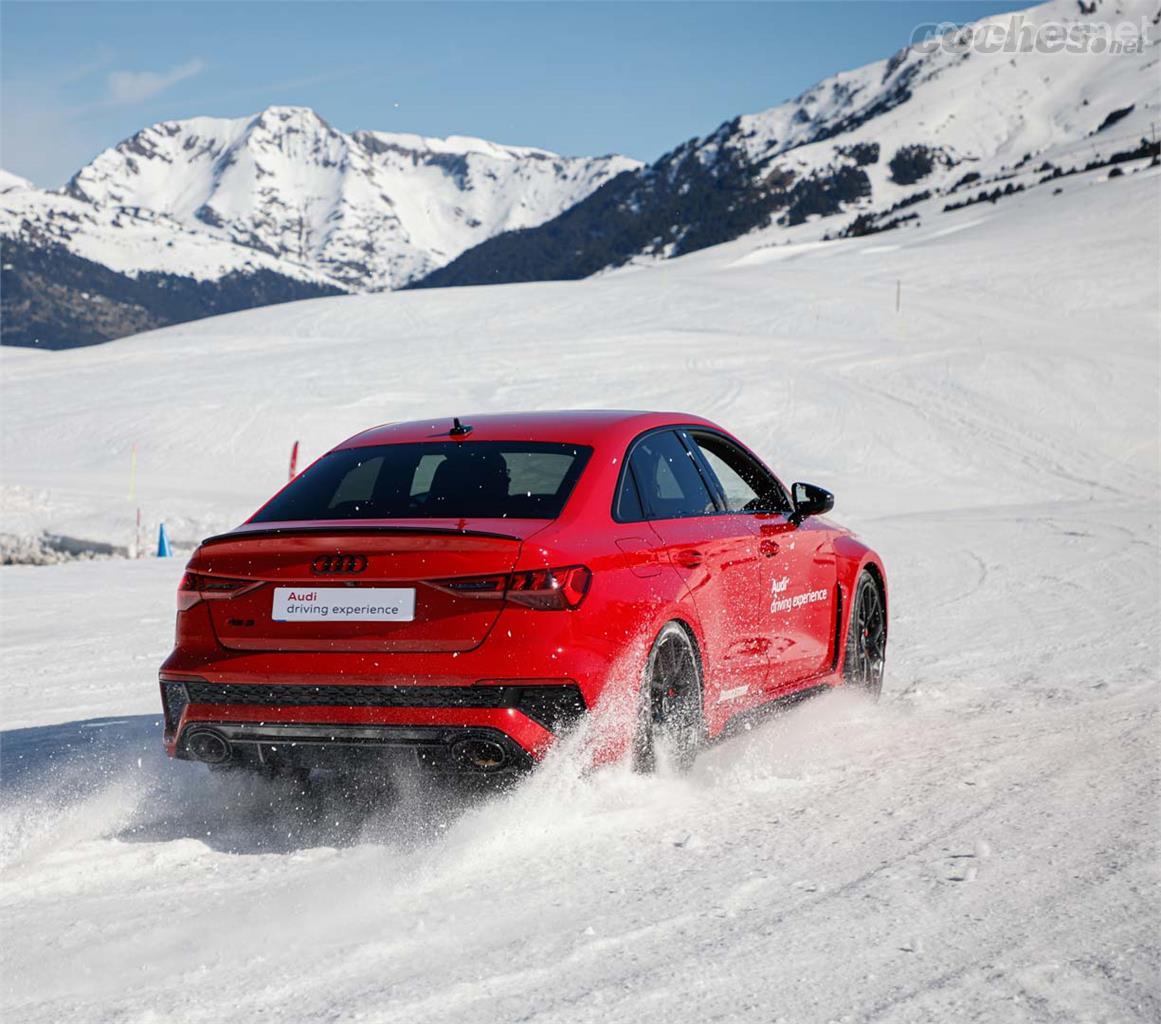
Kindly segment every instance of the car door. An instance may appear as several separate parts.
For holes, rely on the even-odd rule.
[[[762,633],[770,661],[765,690],[775,693],[791,690],[829,668],[832,655],[837,577],[830,532],[818,520],[808,519],[799,524],[792,513],[792,501],[780,483],[755,457],[725,436],[711,431],[690,430],[686,435],[702,462],[729,515],[749,522],[757,535],[762,570],[752,602],[762,610]]]
[[[642,510],[660,539],[664,554],[682,577],[694,603],[702,627],[707,717],[712,720],[729,713],[729,706],[765,689],[767,660],[763,609],[752,597],[761,587],[762,570],[757,529],[751,518],[726,515],[697,458],[675,431],[666,429],[650,433],[635,442],[626,460]]]

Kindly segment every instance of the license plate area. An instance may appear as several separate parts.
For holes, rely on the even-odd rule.
[[[271,617],[275,622],[412,622],[415,618],[416,588],[396,588],[366,587],[348,588],[300,586],[296,587],[278,587],[274,589]]]

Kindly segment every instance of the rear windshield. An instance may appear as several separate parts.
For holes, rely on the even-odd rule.
[[[576,445],[530,442],[428,442],[343,449],[327,454],[293,481],[251,519],[255,522],[318,520],[414,518],[418,517],[554,519],[560,514],[592,450]]]

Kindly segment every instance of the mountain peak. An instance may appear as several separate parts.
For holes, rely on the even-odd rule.
[[[272,129],[280,129],[334,132],[332,126],[312,108],[305,106],[282,106],[275,105],[267,107],[249,119],[251,126],[256,127],[262,126]]]
[[[269,105],[255,117],[266,116],[284,118],[294,118],[323,120],[313,108],[303,105]]]

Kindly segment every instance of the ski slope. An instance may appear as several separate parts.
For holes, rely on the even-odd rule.
[[[139,504],[150,534],[163,519],[181,544],[240,520],[280,483],[295,438],[308,458],[376,421],[513,408],[644,407],[702,412],[741,434],[784,476],[833,488],[838,519],[854,526],[883,553],[892,582],[892,632],[883,702],[871,707],[840,692],[806,704],[704,754],[688,779],[585,771],[580,737],[513,793],[471,794],[413,778],[351,794],[324,782],[311,796],[217,777],[160,756],[155,670],[169,643],[179,559],[2,567],[0,1013],[25,1022],[436,1021],[1075,1022],[1151,1021],[1161,1016],[1158,866],[1159,497],[1159,170],[1133,165],[1112,181],[1102,172],[942,216],[921,227],[819,246],[785,230],[589,281],[345,297],[256,310],[63,353],[3,350],[3,532],[27,538],[45,532],[124,546]],[[128,499],[130,451],[137,444],[136,497]]]

